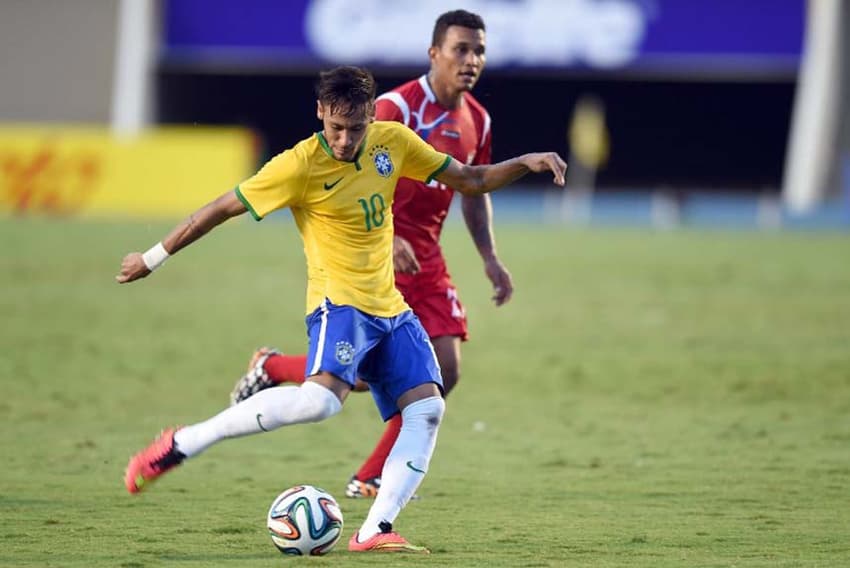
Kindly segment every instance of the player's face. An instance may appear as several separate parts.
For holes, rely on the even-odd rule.
[[[432,80],[444,84],[452,90],[460,91],[468,91],[472,89],[480,76],[486,61],[485,48],[485,31],[458,26],[448,26],[443,42],[440,46],[432,46],[429,50],[432,72]]]
[[[317,116],[323,123],[323,133],[327,142],[333,153],[335,159],[342,161],[353,161],[365,137],[368,125],[374,120],[373,108],[368,106],[358,109],[348,117],[343,111],[348,109],[333,108],[333,112],[317,100]]]

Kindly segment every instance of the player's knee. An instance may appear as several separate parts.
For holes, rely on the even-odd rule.
[[[402,413],[402,424],[406,426],[423,426],[427,429],[435,429],[439,427],[445,412],[445,402],[443,398],[438,396],[433,396],[412,403],[405,407]]]
[[[435,426],[439,426],[445,413],[445,409],[446,407],[444,398],[440,397],[435,397],[433,400],[434,410],[431,416],[430,423]]]
[[[328,418],[338,413],[342,409],[342,404],[335,394],[329,389],[321,385],[308,381],[299,387],[299,402],[297,410],[298,416],[298,422],[317,422]]]

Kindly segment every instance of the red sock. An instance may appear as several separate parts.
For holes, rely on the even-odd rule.
[[[279,355],[275,354],[268,357],[264,364],[264,368],[268,374],[269,378],[276,383],[288,382],[303,383],[305,379],[306,355]]]
[[[399,434],[402,423],[402,418],[400,413],[395,415],[387,421],[385,430],[381,438],[375,447],[372,453],[366,460],[356,474],[356,478],[362,481],[381,476],[384,464]]]

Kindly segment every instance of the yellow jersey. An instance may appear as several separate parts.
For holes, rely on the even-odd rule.
[[[257,221],[279,208],[290,207],[304,245],[308,279],[306,305],[308,314],[315,310],[325,298],[338,305],[349,305],[373,316],[391,317],[409,309],[395,285],[392,253],[393,225],[392,205],[397,181],[400,177],[429,182],[449,165],[451,157],[435,150],[411,130],[398,122],[374,122],[369,125],[363,142],[354,160],[347,162],[336,160],[322,133],[317,133],[271,159],[259,172],[236,187],[236,194]]]

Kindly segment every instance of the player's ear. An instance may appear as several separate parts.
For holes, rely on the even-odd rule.
[[[316,113],[319,120],[323,120],[324,116],[324,107],[321,101],[317,99],[317,109]]]
[[[433,46],[429,47],[428,52],[429,60],[433,63],[434,60],[439,50],[440,49],[436,46]]]

